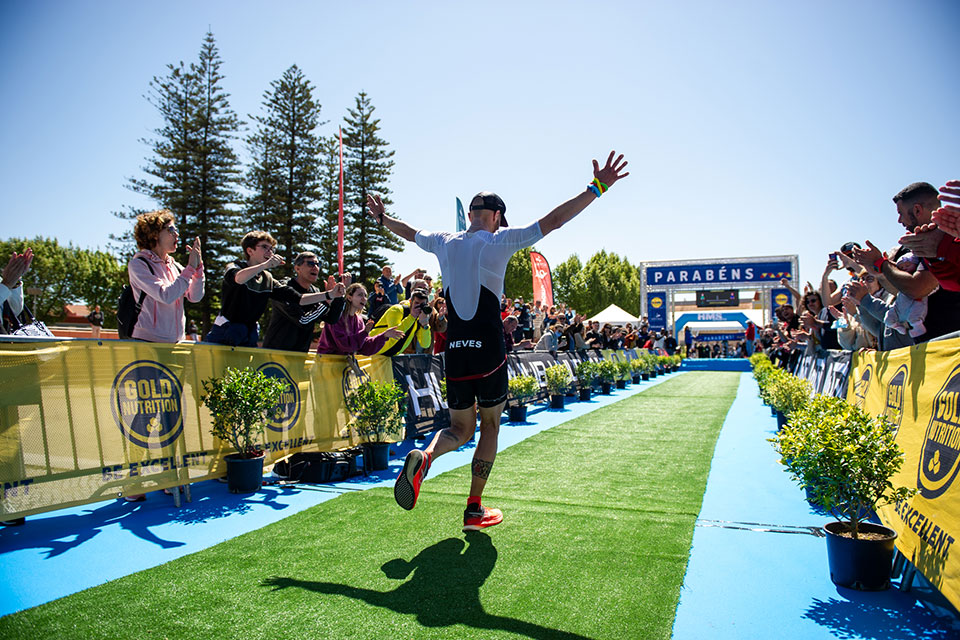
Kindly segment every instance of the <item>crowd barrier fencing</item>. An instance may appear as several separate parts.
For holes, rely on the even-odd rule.
[[[288,383],[286,393],[267,426],[262,444],[267,464],[296,451],[338,449],[357,445],[344,395],[366,377],[383,380],[393,378],[388,357],[359,358],[354,368],[345,356],[316,356],[297,353],[193,343],[163,344],[132,341],[59,340],[38,342],[0,342],[0,481],[4,490],[0,502],[0,519],[6,520],[75,505],[158,490],[225,475],[224,456],[235,451],[210,433],[212,418],[200,401],[203,380],[221,375],[226,367],[252,367]]]
[[[960,608],[960,549],[952,548],[960,533],[960,357],[960,336],[943,339],[889,351],[841,352],[837,351],[795,352],[785,363],[794,374],[809,379],[816,392],[842,397],[871,414],[887,416],[896,427],[896,441],[905,456],[902,468],[892,479],[893,485],[914,488],[918,492],[907,500],[879,507],[877,514],[883,524],[897,532],[896,547],[905,558],[956,607]]]
[[[161,344],[138,341],[49,340],[41,341],[6,340],[0,343],[0,479],[0,519],[7,520],[67,507],[159,490],[224,476],[226,471],[224,458],[235,450],[210,434],[211,416],[201,401],[204,380],[221,375],[226,367],[252,367],[287,383],[287,390],[266,429],[262,444],[266,465],[298,451],[329,451],[358,445],[345,398],[363,379],[396,380],[408,394],[405,437],[419,437],[449,424],[449,413],[440,392],[444,357],[429,355],[359,358],[355,361],[345,356],[307,354],[196,343]],[[636,351],[590,351],[583,354],[526,352],[508,355],[508,375],[534,375],[542,385],[539,400],[546,396],[544,369],[561,362],[573,370],[582,359],[635,359]]]

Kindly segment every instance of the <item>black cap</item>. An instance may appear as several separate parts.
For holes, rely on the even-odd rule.
[[[505,215],[506,206],[501,198],[496,193],[484,191],[474,196],[469,207],[471,211],[476,210],[485,210],[500,211],[501,215],[500,226],[507,227],[508,225]]]

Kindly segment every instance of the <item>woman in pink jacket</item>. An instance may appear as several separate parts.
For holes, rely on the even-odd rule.
[[[135,299],[139,300],[141,292],[145,294],[138,319],[131,334],[133,338],[150,342],[173,343],[183,340],[185,335],[184,297],[191,302],[198,302],[203,298],[205,285],[199,238],[186,248],[189,255],[187,267],[183,267],[174,260],[171,254],[176,250],[179,238],[173,214],[167,210],[160,210],[138,215],[134,234],[139,250],[128,263],[128,275]]]

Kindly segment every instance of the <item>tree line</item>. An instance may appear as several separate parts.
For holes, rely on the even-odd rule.
[[[336,273],[339,196],[339,141],[335,127],[326,134],[315,87],[295,63],[263,92],[260,112],[249,116],[249,126],[232,110],[221,70],[222,61],[212,32],[206,33],[196,62],[169,64],[164,75],[153,77],[147,97],[163,120],[151,139],[142,140],[151,150],[142,169],[143,177],[130,178],[125,186],[175,213],[181,240],[174,257],[185,265],[187,242],[200,238],[208,285],[202,302],[187,305],[187,314],[206,332],[220,306],[219,277],[227,263],[241,257],[239,244],[245,232],[263,228],[277,239],[277,253],[289,262],[273,275],[280,277],[292,275],[291,260],[300,251],[311,250],[318,254],[322,274]],[[359,282],[372,282],[386,258],[385,251],[401,249],[399,240],[372,223],[365,213],[366,194],[376,190],[389,203],[393,151],[380,135],[380,124],[369,96],[361,91],[343,121],[344,183],[344,268]],[[126,260],[135,250],[131,226],[125,233],[112,237],[114,249]],[[242,166],[235,148],[239,140],[245,144],[251,159],[247,167]],[[131,221],[144,210],[128,207],[114,215]]]
[[[335,127],[326,129],[314,86],[295,63],[263,92],[260,111],[244,122],[231,108],[214,34],[206,32],[196,61],[168,64],[164,74],[151,78],[147,100],[156,108],[162,122],[144,142],[150,150],[140,176],[127,179],[125,187],[152,200],[152,208],[166,208],[175,213],[181,241],[173,258],[186,265],[188,242],[200,237],[207,280],[206,294],[200,303],[186,305],[187,315],[206,333],[220,306],[220,277],[227,263],[241,257],[239,243],[245,233],[258,228],[270,232],[278,241],[277,252],[289,262],[273,275],[280,277],[292,275],[290,261],[297,252],[309,250],[318,254],[322,274],[336,273],[339,190],[339,141]],[[343,120],[344,202],[344,269],[369,286],[387,261],[385,252],[402,250],[402,242],[365,215],[367,193],[378,192],[389,207],[393,152],[380,134],[380,123],[368,94],[360,92]],[[131,222],[124,233],[111,236],[111,252],[81,249],[46,238],[11,239],[1,244],[2,256],[31,245],[36,253],[29,286],[42,291],[27,298],[37,317],[48,322],[62,320],[64,303],[82,302],[103,307],[107,326],[115,326],[114,309],[126,276],[125,264],[136,250],[132,220],[146,210],[128,206],[113,215]],[[601,251],[582,264],[576,254],[553,268],[554,298],[590,315],[615,302],[630,313],[639,314],[639,272],[623,258]],[[508,267],[504,286],[509,295],[532,299],[532,277],[528,249],[515,254]],[[243,167],[235,147],[245,143],[251,161]]]

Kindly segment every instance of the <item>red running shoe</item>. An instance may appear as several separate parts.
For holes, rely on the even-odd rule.
[[[475,531],[501,523],[503,519],[503,514],[499,509],[482,507],[480,504],[470,504],[464,512],[464,521],[463,532]]]
[[[406,456],[404,465],[396,481],[394,491],[395,499],[399,506],[407,510],[412,510],[416,504],[421,484],[426,477],[430,464],[430,456],[421,450],[413,449]]]

